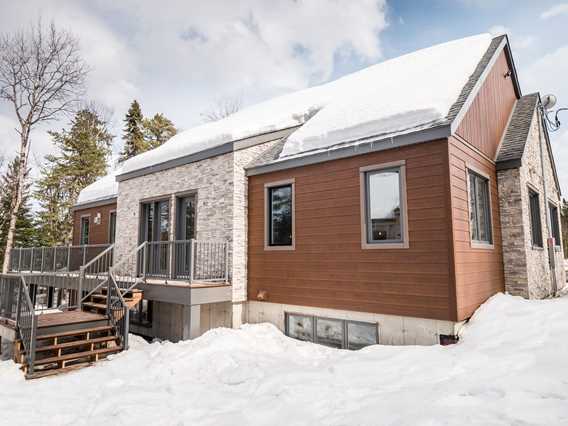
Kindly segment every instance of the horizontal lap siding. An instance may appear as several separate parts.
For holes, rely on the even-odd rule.
[[[78,245],[80,241],[80,218],[85,215],[90,215],[89,244],[109,244],[109,219],[111,211],[116,211],[116,202],[113,203],[90,208],[73,210],[73,244]],[[94,224],[94,219],[98,213],[101,213],[101,224]]]
[[[262,175],[249,177],[249,237],[248,298],[254,301],[259,290],[267,290],[269,302],[439,319],[450,319],[450,234],[449,195],[447,177],[447,141],[437,141]],[[406,168],[410,248],[362,250],[361,243],[359,169],[363,166],[390,162],[406,159]],[[264,251],[264,184],[291,178],[295,178],[295,251]]]

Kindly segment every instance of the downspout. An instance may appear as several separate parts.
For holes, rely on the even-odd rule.
[[[551,293],[554,298],[557,293],[556,271],[554,247],[554,239],[552,235],[549,211],[549,204],[547,194],[547,189],[544,160],[544,152],[542,128],[543,122],[543,114],[544,114],[542,105],[539,99],[539,105],[537,109],[539,136],[540,159],[541,165],[541,173],[542,177],[545,206],[544,206],[547,231],[547,248],[549,260],[549,265],[551,276]]]

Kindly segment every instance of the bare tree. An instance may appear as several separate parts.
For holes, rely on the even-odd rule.
[[[220,120],[233,114],[240,110],[242,106],[242,100],[240,96],[236,96],[232,97],[225,97],[217,100],[211,108],[204,112],[200,114],[204,122],[212,122]]]
[[[0,36],[0,98],[12,105],[18,122],[17,132],[20,138],[19,149],[19,167],[17,175],[17,187],[10,206],[10,222],[6,242],[5,256],[2,268],[4,274],[8,269],[16,224],[17,214],[21,206],[31,142],[30,137],[31,131],[38,125],[57,118],[62,114],[72,112],[83,94],[85,80],[88,69],[81,57],[77,38],[65,31],[59,29],[52,23],[46,28],[40,22],[30,25],[28,29]]]

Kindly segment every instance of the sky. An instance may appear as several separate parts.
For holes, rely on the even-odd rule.
[[[181,130],[202,123],[202,115],[221,99],[236,98],[245,106],[282,94],[328,81],[378,62],[431,45],[484,32],[509,35],[523,94],[539,91],[543,94],[552,93],[558,97],[558,106],[568,106],[568,1],[456,0],[409,1],[403,0],[329,0],[171,1],[99,0],[83,1],[61,0],[0,0],[0,32],[9,32],[25,27],[40,17],[70,31],[78,37],[83,57],[92,69],[88,77],[86,101],[94,101],[112,112],[111,127],[115,135],[114,152],[120,152],[122,120],[132,100],[137,98],[146,117],[161,111]],[[568,191],[568,111],[559,117],[567,123],[551,137],[563,193]],[[0,153],[9,158],[14,155],[18,143],[13,112],[6,103],[0,103]],[[55,151],[46,130],[62,128],[67,123],[63,120],[38,129],[32,135],[32,165],[36,175],[45,155]]]

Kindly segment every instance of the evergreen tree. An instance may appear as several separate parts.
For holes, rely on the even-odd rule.
[[[156,113],[152,119],[143,118],[143,125],[144,135],[148,149],[152,149],[161,145],[176,134],[177,130],[172,121],[167,118],[161,113]]]
[[[47,163],[42,169],[41,176],[37,186],[36,196],[40,204],[41,208],[38,216],[42,231],[47,241],[51,245],[61,243],[70,243],[72,235],[72,215],[71,208],[76,203],[78,195],[82,189],[107,173],[107,160],[110,154],[113,136],[109,131],[106,123],[93,108],[85,108],[76,113],[70,124],[70,130],[63,130],[59,132],[49,132],[55,145],[60,149],[60,155],[50,155],[46,157]]]
[[[148,146],[147,142],[144,138],[143,123],[143,117],[140,106],[137,100],[134,100],[131,105],[124,119],[125,126],[123,132],[124,147],[120,155],[120,161],[124,161],[147,150]]]
[[[13,197],[17,187],[17,175],[19,168],[20,162],[17,156],[10,164],[0,179],[0,188],[2,189],[0,195],[0,258],[3,262],[6,241],[10,220],[9,214]],[[30,193],[29,168],[25,176],[25,186],[22,192],[23,197],[21,205],[17,212],[16,226],[15,231],[15,246],[24,247],[29,247],[40,244],[36,225],[34,221],[33,214],[30,205]]]

